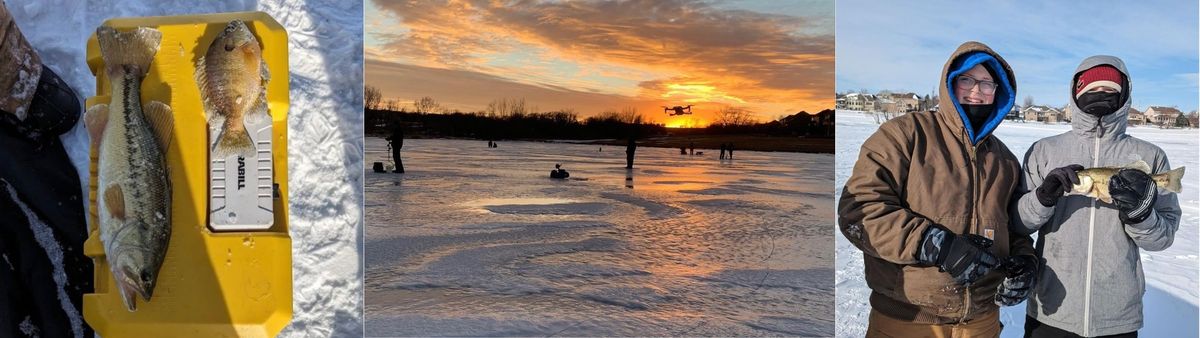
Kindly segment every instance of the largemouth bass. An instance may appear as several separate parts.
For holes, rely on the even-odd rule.
[[[269,73],[262,57],[262,49],[259,42],[242,20],[234,20],[228,24],[208,48],[205,54],[198,62],[195,76],[210,125],[222,128],[211,146],[215,156],[224,157],[235,154],[247,158],[252,158],[255,153],[255,147],[245,126],[247,116],[265,116],[267,110],[266,101],[265,84],[269,79]]]
[[[98,150],[97,210],[100,234],[107,261],[126,308],[131,312],[136,310],[136,296],[140,295],[147,302],[152,297],[159,270],[164,260],[171,232],[171,189],[165,157],[174,124],[171,110],[167,105],[156,101],[141,105],[141,84],[160,45],[161,33],[155,29],[139,28],[126,32],[119,32],[112,27],[100,26],[96,32],[100,49],[112,90],[110,103],[92,106],[87,110],[85,119],[93,144]]]
[[[1122,169],[1135,169],[1151,175],[1152,169],[1145,161],[1139,160],[1123,167],[1103,167],[1086,169],[1076,172],[1080,183],[1072,186],[1072,192],[1082,194],[1097,199],[1106,203],[1113,203],[1109,191],[1109,183],[1112,176]],[[1181,180],[1186,167],[1179,167],[1167,172],[1151,176],[1158,187],[1178,194],[1181,190]]]

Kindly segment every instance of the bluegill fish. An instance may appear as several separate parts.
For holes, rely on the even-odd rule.
[[[91,106],[86,113],[85,121],[94,146],[98,149],[97,213],[99,217],[99,228],[106,258],[125,306],[131,312],[136,310],[136,298],[139,294],[145,301],[150,301],[155,287],[159,270],[165,258],[171,231],[171,189],[165,158],[174,123],[171,110],[166,104],[155,101],[141,105],[141,85],[159,48],[162,33],[152,28],[139,28],[122,33],[111,27],[100,26],[96,32],[106,72],[112,88],[111,103]]]
[[[212,145],[213,154],[218,157],[224,157],[235,154],[247,158],[252,158],[255,153],[255,147],[245,126],[245,120],[248,115],[266,113],[265,84],[269,79],[269,73],[262,57],[262,49],[258,40],[241,20],[233,20],[213,41],[197,64],[195,76],[210,125],[219,126],[220,131]]]
[[[1106,203],[1113,203],[1109,191],[1109,183],[1112,176],[1122,169],[1135,169],[1149,174],[1153,173],[1151,168],[1145,161],[1139,160],[1122,167],[1102,167],[1085,169],[1077,172],[1080,183],[1073,185],[1072,192],[1082,194],[1097,199]],[[1179,167],[1167,172],[1151,176],[1158,187],[1178,194],[1181,190],[1181,180],[1186,167]]]

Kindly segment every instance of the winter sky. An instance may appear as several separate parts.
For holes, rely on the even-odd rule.
[[[745,107],[764,121],[803,110],[813,112],[833,107],[833,1],[821,0],[775,1],[688,1],[682,0],[611,2],[588,1],[568,2],[536,0],[497,5],[487,0],[418,1],[397,0],[373,0],[366,3],[366,84],[381,88],[385,98],[410,104],[415,97],[431,96],[447,108],[468,111],[480,110],[497,98],[522,98],[542,111],[571,108],[585,116],[605,111],[633,107],[654,120],[672,126],[688,124],[705,125],[722,106]],[[696,104],[694,116],[668,118],[659,106]]]
[[[1018,80],[1018,102],[1031,95],[1038,104],[1060,106],[1066,103],[1074,70],[1082,59],[1092,55],[1105,54],[1123,58],[1133,80],[1133,106],[1142,110],[1149,105],[1177,106],[1185,112],[1196,109],[1198,96],[1197,0],[1139,2],[1135,1],[1099,1],[1077,2],[1049,1],[922,1],[918,2],[838,0],[836,6],[836,85],[839,92],[852,91],[905,90],[922,94],[934,92],[942,66],[961,42],[975,40],[988,44],[1010,63]]]

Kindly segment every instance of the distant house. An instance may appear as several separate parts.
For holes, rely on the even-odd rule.
[[[1128,111],[1128,125],[1142,125],[1146,124],[1146,117],[1144,113],[1136,109],[1137,108],[1130,107]]]
[[[886,95],[876,95],[876,111],[892,113],[897,111],[896,102],[891,99],[891,95],[890,94]]]
[[[1021,109],[1021,115],[1023,116],[1025,121],[1035,122],[1052,123],[1062,122],[1066,120],[1062,110],[1046,106],[1034,105]]]
[[[1199,116],[1197,112],[1198,111],[1194,110],[1193,111],[1187,114],[1188,121],[1189,123],[1189,127],[1194,128],[1200,127],[1200,114]]]
[[[845,109],[860,111],[877,111],[876,96],[872,94],[854,93],[850,93],[845,96]]]
[[[1009,112],[1005,116],[1004,120],[1022,121],[1023,119],[1021,114],[1020,107],[1016,105],[1013,105]]]
[[[1183,113],[1174,107],[1156,106],[1151,106],[1146,109],[1145,114],[1146,122],[1154,125],[1167,127],[1175,125],[1178,119]]]
[[[845,95],[840,95],[840,94],[836,96],[835,103],[835,109],[849,109],[846,105],[846,100]]]
[[[920,96],[913,93],[894,93],[889,96],[892,103],[891,108],[885,111],[892,113],[905,113],[918,111],[920,110],[921,100]]]

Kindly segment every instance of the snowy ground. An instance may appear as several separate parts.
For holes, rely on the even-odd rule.
[[[830,223],[832,155],[738,151],[733,162],[719,162],[716,150],[704,150],[704,156],[682,156],[674,149],[639,147],[634,170],[624,170],[624,147],[554,143],[501,141],[498,148],[488,149],[484,140],[406,140],[403,158],[407,174],[366,172],[366,332],[367,336],[833,336],[833,247]],[[379,138],[367,139],[367,162],[386,161],[386,143]],[[547,178],[555,162],[570,170],[572,181]]]
[[[362,331],[361,290],[361,257],[362,83],[362,3],[358,1],[304,0],[184,1],[180,0],[133,1],[125,0],[10,0],[6,3],[22,31],[41,56],[44,63],[63,77],[83,99],[94,94],[94,78],[88,69],[85,59],[87,38],[102,21],[115,17],[174,15],[258,10],[270,14],[288,30],[290,51],[289,173],[294,300],[294,318],[280,336],[360,336]],[[87,187],[87,138],[81,120],[75,130],[63,136],[68,152],[81,174],[82,188]]]
[[[1154,143],[1165,150],[1173,167],[1188,166],[1179,198],[1183,213],[1173,246],[1162,252],[1142,252],[1147,291],[1144,301],[1144,327],[1138,334],[1147,337],[1196,337],[1200,315],[1197,307],[1200,302],[1200,273],[1198,269],[1200,210],[1200,152],[1200,133],[1196,129],[1184,130],[1166,130],[1150,127],[1129,127],[1128,134]],[[864,283],[862,254],[837,231],[836,249],[837,327],[838,337],[863,337],[870,307],[867,301],[870,291]],[[850,174],[863,141],[877,129],[874,119],[859,112],[837,111],[836,185],[838,194]],[[1013,153],[1022,156],[1034,141],[1071,130],[1068,124],[1023,123],[1006,121],[994,133],[1008,145]],[[1025,307],[1024,303],[1017,306],[1002,308],[1001,319],[1005,327],[1002,337],[1020,337],[1023,333]]]

